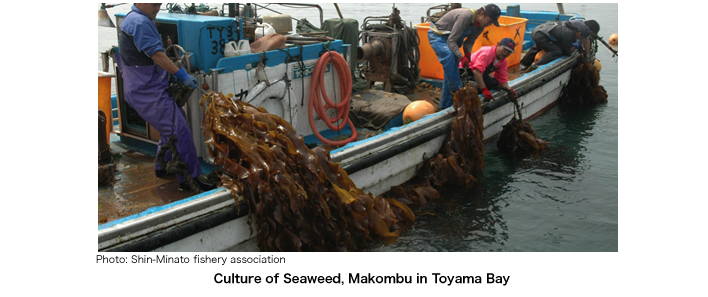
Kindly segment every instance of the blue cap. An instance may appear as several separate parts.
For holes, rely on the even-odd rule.
[[[508,38],[504,38],[500,41],[500,45],[513,53],[515,53],[514,47],[515,49],[516,45],[516,44],[512,39]]]

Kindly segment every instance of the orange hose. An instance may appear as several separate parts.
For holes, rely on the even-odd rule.
[[[347,61],[339,53],[331,51],[321,56],[317,63],[313,71],[309,101],[309,119],[311,128],[316,137],[324,143],[334,146],[342,146],[357,139],[357,132],[352,122],[348,116],[350,107],[352,87],[352,80],[351,75]],[[341,94],[342,101],[336,104],[330,100],[326,92],[326,88],[324,84],[324,75],[327,64],[332,61],[339,77]],[[339,141],[334,141],[324,138],[317,129],[314,121],[313,108],[318,115],[332,131],[340,131],[348,124],[353,134],[350,138]],[[328,118],[325,111],[330,108],[335,108],[337,111],[337,117],[333,118]],[[339,126],[332,124],[342,120]],[[322,100],[327,104],[323,106]]]

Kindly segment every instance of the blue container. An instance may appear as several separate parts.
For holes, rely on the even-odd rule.
[[[506,11],[506,16],[519,17],[520,17],[520,5],[508,5]]]
[[[215,67],[218,61],[224,57],[224,45],[230,41],[237,41],[241,39],[241,36],[237,36],[237,30],[238,26],[234,18],[168,13],[159,13],[155,21],[159,31],[163,39],[163,45],[167,46],[166,42],[168,35],[173,42],[178,44],[187,51],[192,53],[192,57],[190,61],[192,68],[202,70],[208,72]],[[117,23],[121,24],[127,13],[118,13],[116,16]]]

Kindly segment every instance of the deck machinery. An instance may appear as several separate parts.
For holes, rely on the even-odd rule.
[[[376,82],[383,82],[385,91],[390,92],[394,91],[406,94],[413,92],[420,75],[418,65],[420,58],[418,47],[420,41],[414,29],[406,26],[404,21],[400,17],[400,11],[394,7],[390,16],[368,17],[364,19],[360,36],[361,47],[357,48],[357,59],[362,65],[360,72],[371,85]]]

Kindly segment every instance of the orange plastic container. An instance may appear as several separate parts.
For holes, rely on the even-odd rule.
[[[99,109],[103,111],[106,116],[107,121],[106,128],[106,139],[110,140],[110,135],[111,127],[113,126],[112,121],[111,93],[111,77],[115,75],[99,71],[98,74],[98,105]]]
[[[495,45],[504,38],[512,38],[516,44],[515,53],[507,58],[508,67],[520,63],[526,24],[529,19],[505,16],[501,16],[498,20],[500,25],[499,27],[492,25],[486,28],[479,36],[472,47],[473,53],[483,46],[488,46]],[[420,75],[424,77],[442,79],[444,78],[442,67],[428,40],[429,23],[422,23],[414,26],[417,30],[420,41],[419,49],[420,53],[420,59],[419,66],[421,70]],[[462,46],[459,50],[463,51]]]
[[[420,40],[419,44],[420,62],[419,60],[420,76],[425,77],[443,79],[444,76],[442,66],[438,59],[429,42],[428,33],[430,27],[430,23],[422,23],[413,26],[415,27]]]

